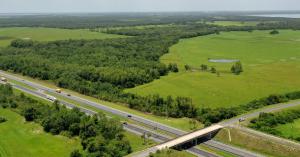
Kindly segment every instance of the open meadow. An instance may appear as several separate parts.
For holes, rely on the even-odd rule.
[[[17,39],[30,39],[38,41],[52,41],[59,40],[78,39],[98,39],[115,38],[124,37],[124,36],[108,34],[97,32],[92,32],[86,29],[65,29],[53,28],[31,27],[11,27],[7,28],[0,28],[0,47],[8,46],[12,40]]]
[[[54,136],[48,133],[44,132],[42,127],[35,123],[25,122],[24,118],[16,113],[7,109],[2,109],[1,107],[0,112],[0,116],[4,117],[8,120],[5,122],[0,124],[0,157],[28,157],[30,156],[35,157],[39,156],[46,157],[64,157],[68,156],[75,149],[81,149],[80,140],[78,139],[69,139],[68,137],[58,136]]]
[[[211,35],[182,40],[177,44],[171,47],[169,53],[161,57],[161,62],[168,64],[171,63],[177,63],[180,69],[179,73],[173,73],[147,84],[125,90],[128,92],[136,93],[142,95],[156,94],[157,93],[165,97],[169,95],[191,97],[196,105],[204,107],[227,107],[234,106],[249,102],[254,99],[264,97],[271,94],[292,92],[299,89],[300,85],[300,31],[284,30],[280,30],[280,34],[276,35],[270,35],[269,31],[239,32],[223,32],[219,35]],[[235,63],[215,63],[209,62],[208,58],[213,59],[236,59],[241,61],[244,72],[239,75],[232,74],[230,68]],[[205,64],[211,67],[215,67],[221,76],[210,72],[199,70],[201,64]],[[191,65],[192,71],[185,71],[184,65]]]

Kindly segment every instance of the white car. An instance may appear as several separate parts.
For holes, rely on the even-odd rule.
[[[50,95],[46,95],[46,97],[47,99],[52,101],[56,101],[58,99],[55,97]]]
[[[239,122],[242,122],[246,120],[244,117],[240,117],[242,118],[239,118]]]

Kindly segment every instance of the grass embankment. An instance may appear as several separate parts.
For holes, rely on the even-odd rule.
[[[192,129],[192,125],[190,123],[190,119],[188,118],[169,118],[157,116],[150,114],[145,113],[132,109],[128,108],[126,105],[114,103],[109,102],[100,100],[89,96],[83,95],[79,93],[67,89],[63,89],[63,91],[71,94],[72,95],[76,96],[95,102],[114,108],[120,110],[136,115],[141,116],[148,119],[167,125],[180,129],[187,131],[189,131]],[[54,89],[58,88],[53,82],[34,79],[26,76],[23,76],[19,74],[14,74],[10,72],[5,72],[8,74],[13,75],[22,79],[37,83],[50,88]],[[95,108],[75,102],[72,100],[56,95],[53,95],[59,98],[68,102],[73,103],[80,106],[86,107],[86,108],[95,110]],[[202,128],[203,126],[199,121],[196,125],[197,128]],[[21,85],[25,87],[22,83],[18,84]],[[99,111],[101,110],[97,110],[95,111]],[[108,114],[110,113],[105,113]]]
[[[184,151],[180,151],[169,149],[171,150],[164,150],[151,155],[149,156],[152,157],[195,157],[195,156]]]
[[[281,135],[286,138],[292,138],[294,139],[299,138],[300,140],[300,119],[295,120],[293,123],[282,124],[284,125],[278,125],[275,129],[282,133],[281,134]]]
[[[127,132],[126,131],[125,136],[128,138],[133,151],[134,152],[140,151],[152,146],[154,146],[156,143],[154,141],[147,139],[145,144],[144,140],[141,137],[129,132]]]
[[[215,139],[225,143],[237,146],[246,149],[270,156],[279,157],[288,157],[286,156],[293,157],[298,157],[300,152],[300,149],[286,145],[279,144],[279,143],[268,138],[263,138],[260,136],[255,135],[251,134],[232,128],[230,128],[231,142],[229,140],[229,136],[228,131],[224,129],[219,132],[215,138]]]
[[[299,89],[300,85],[300,46],[300,31],[285,30],[281,30],[279,35],[270,35],[268,31],[255,31],[251,33],[247,32],[228,32],[217,35],[211,35],[182,40],[177,44],[172,46],[169,53],[161,57],[161,61],[166,64],[171,63],[177,63],[180,69],[180,73],[172,73],[167,76],[163,77],[148,84],[142,85],[126,91],[143,95],[153,94],[157,93],[163,96],[182,96],[191,97],[196,105],[204,107],[210,107],[214,108],[221,107],[228,107],[243,104],[258,98],[265,97],[271,94],[292,92]],[[241,61],[243,66],[244,72],[240,75],[234,75],[229,71],[233,63],[210,63],[207,58],[220,59],[237,59]],[[214,66],[220,73],[220,78],[215,74],[198,70],[185,72],[184,67],[186,64],[199,69],[201,64],[206,64],[210,66]]]
[[[57,40],[78,39],[97,39],[116,38],[125,37],[125,36],[109,34],[102,33],[96,32],[92,32],[88,30],[82,29],[76,29],[74,30],[68,29],[48,28],[34,27],[11,27],[7,28],[0,28],[0,47],[8,46],[12,40],[17,39],[30,39],[38,41],[53,41]]]
[[[6,118],[8,122],[0,123],[0,157],[24,157],[33,156],[54,157],[52,156],[60,157],[64,157],[69,156],[70,152],[76,149],[81,149],[80,140],[76,138],[70,139],[66,137],[60,136],[54,136],[50,134],[44,132],[41,126],[37,124],[25,122],[24,118],[16,113],[7,109],[2,109],[1,107],[0,111],[0,115]]]
[[[203,150],[206,150],[207,151],[223,157],[238,157],[230,153],[223,151],[213,148],[203,145],[199,145],[198,147]]]

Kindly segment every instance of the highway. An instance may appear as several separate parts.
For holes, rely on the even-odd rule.
[[[128,115],[130,115],[131,119],[137,122],[142,123],[151,127],[159,129],[173,134],[177,136],[181,136],[187,134],[187,132],[166,125],[153,121],[144,118],[140,116],[135,115],[106,106],[105,105],[94,102],[75,96],[68,96],[68,94],[64,92],[63,92],[59,95],[72,100],[73,100],[83,104],[86,104],[116,115],[128,118]],[[208,146],[213,147],[220,150],[229,152],[236,155],[241,156],[250,157],[261,156],[261,155],[254,153],[238,148],[224,144],[221,143],[213,140],[210,140],[204,143],[204,144]],[[294,106],[300,105],[300,103],[290,103],[288,104],[283,104],[279,106],[275,106],[272,108],[263,109],[255,112],[234,118],[220,123],[219,124],[224,126],[228,126],[238,122],[240,117],[249,118],[255,117],[259,115],[260,112],[272,112],[286,108]],[[49,88],[36,83],[21,79],[12,75],[7,74],[0,70],[0,74],[10,79],[20,82],[22,82],[34,88],[57,94],[54,89]]]
[[[142,135],[146,133],[147,134],[151,134],[151,139],[159,143],[165,142],[170,140],[173,138],[162,134],[160,134],[155,132],[145,128],[146,127],[141,127],[137,125],[127,123],[123,123],[123,126],[124,130],[131,132],[138,135]],[[15,88],[24,92],[35,96],[46,100],[52,102],[54,102],[46,98],[47,95],[40,92],[31,90],[18,85],[14,84],[11,83],[12,87]],[[202,157],[220,157],[216,155],[206,151],[202,150],[198,148],[191,148],[187,150],[186,151],[197,156]],[[79,108],[80,110],[88,115],[98,114],[97,113],[97,112],[87,109],[83,107],[79,107],[70,103],[60,100],[58,102],[70,109],[74,108],[75,107]],[[4,83],[2,82],[0,82],[0,83]]]

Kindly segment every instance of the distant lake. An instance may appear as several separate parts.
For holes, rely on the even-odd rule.
[[[260,14],[258,15],[252,15],[250,16],[254,16],[269,17],[278,17],[293,18],[300,18],[300,14]]]

